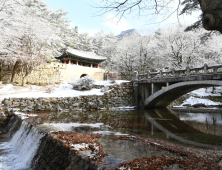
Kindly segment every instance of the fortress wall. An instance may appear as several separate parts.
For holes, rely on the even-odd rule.
[[[28,75],[27,80],[27,84],[32,84],[41,85],[52,84],[58,82],[60,82],[66,80],[70,80],[71,77],[80,78],[81,74],[86,74],[92,77],[96,80],[103,80],[103,74],[105,71],[104,69],[94,68],[70,64],[54,63],[49,64],[48,62],[37,67]],[[2,83],[10,83],[13,69],[13,67],[8,67],[7,65],[3,71]],[[19,84],[23,83],[22,82],[22,67],[23,66],[19,65],[16,71],[15,78],[15,82]]]

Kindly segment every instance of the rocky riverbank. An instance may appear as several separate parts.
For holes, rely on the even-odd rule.
[[[55,111],[67,109],[70,110],[94,110],[107,109],[119,107],[130,106],[134,106],[136,105],[135,101],[135,97],[132,86],[132,83],[128,82],[129,83],[123,83],[120,85],[116,84],[114,85],[108,86],[108,91],[103,94],[105,95],[92,95],[73,97],[61,97],[39,98],[5,98],[1,103],[5,106],[11,108],[17,108],[22,109],[20,110],[24,112],[39,111]],[[99,85],[95,85],[95,88],[101,88],[101,89],[105,86]]]
[[[141,169],[145,170],[152,169],[162,169],[167,170],[172,169],[176,170],[189,169],[205,169],[209,170],[222,169],[222,151],[216,150],[211,150],[196,148],[181,146],[183,145],[174,144],[165,141],[150,139],[138,137],[119,137],[120,140],[135,140],[143,142],[153,146],[159,151],[166,150],[173,153],[177,155],[177,156],[172,157],[161,155],[163,156],[153,156],[141,158],[138,158],[131,161],[120,164],[118,168],[116,168],[116,170],[123,169],[121,170],[136,169]]]

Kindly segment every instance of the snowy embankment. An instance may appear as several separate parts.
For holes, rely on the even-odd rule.
[[[28,85],[24,87],[17,85],[9,84],[0,86],[0,101],[1,101],[5,98],[25,98],[23,97],[33,98],[46,97],[44,98],[51,97],[73,97],[89,95],[102,95],[105,93],[100,91],[102,90],[100,89],[94,89],[82,91],[74,90],[72,85],[70,84],[66,81],[63,82],[57,85],[40,86],[32,85]],[[113,85],[110,81],[96,81],[95,84],[98,85],[107,85],[105,86]],[[130,81],[118,80],[117,79],[116,83],[119,84],[123,82],[128,82]]]
[[[82,91],[76,90],[73,89],[73,86],[66,81],[63,82],[57,85],[40,86],[32,85],[28,85],[24,87],[17,85],[10,84],[4,85],[0,85],[0,101],[1,101],[5,98],[23,98],[25,97],[30,98],[34,98],[45,97],[43,98],[52,97],[73,97],[91,95],[102,95],[105,93],[100,90],[102,89],[94,89]],[[221,92],[221,87],[215,87],[214,90],[211,86],[211,88],[203,88],[193,91],[189,93],[188,94],[189,97],[180,104],[179,107],[184,106],[192,106],[196,104],[202,104],[206,106],[215,106],[222,105],[222,103],[220,102],[216,102],[209,99],[206,97],[213,96],[221,96],[222,90]],[[110,81],[97,81],[96,80],[95,85],[102,85],[106,86],[113,85]],[[120,80],[115,81],[117,82],[115,83],[120,84],[123,82],[128,82],[130,81]]]
[[[214,87],[216,88],[211,87],[209,88],[202,88],[191,92],[186,95],[190,96],[185,100],[178,106],[194,106],[198,104],[201,104],[203,106],[217,106],[222,105],[222,103],[220,102],[213,101],[208,98],[212,96],[216,97],[221,96],[222,96],[221,93],[222,92],[221,89],[222,87]]]

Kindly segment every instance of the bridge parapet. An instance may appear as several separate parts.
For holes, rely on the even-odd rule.
[[[209,66],[205,63],[204,66],[200,67],[191,68],[186,66],[186,69],[174,69],[166,71],[161,70],[156,72],[151,72],[149,71],[145,73],[141,74],[135,73],[135,79],[132,81],[133,83],[135,93],[135,97],[138,107],[142,108],[157,107],[165,107],[177,98],[191,91],[199,88],[215,86],[222,86],[222,65],[215,65]]]
[[[222,73],[222,64],[220,65],[216,65],[208,66],[207,64],[203,64],[205,65],[201,67],[190,68],[189,66],[185,69],[174,69],[166,71],[161,70],[156,72],[151,72],[149,71],[145,73],[139,74],[138,75],[138,80],[147,79],[157,78],[161,78],[166,77],[164,78],[176,77],[187,76],[196,75],[211,74]]]

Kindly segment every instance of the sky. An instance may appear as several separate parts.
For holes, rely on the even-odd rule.
[[[159,23],[159,21],[162,21],[162,17],[158,17],[157,20],[153,20],[149,23],[147,22],[150,18],[146,16],[142,17],[135,16],[135,14],[127,15],[119,20],[119,18],[115,16],[116,14],[112,11],[108,13],[101,15],[98,8],[92,7],[94,6],[103,5],[102,0],[63,0],[43,0],[51,9],[55,10],[62,9],[66,12],[68,12],[67,17],[71,22],[72,27],[78,26],[79,29],[79,33],[86,33],[93,34],[97,33],[102,30],[103,32],[107,34],[111,32],[117,35],[126,30],[131,29],[135,29],[141,32],[153,32],[159,28],[163,28],[169,25],[174,24],[178,24],[177,16],[175,12],[170,18],[163,22]],[[199,13],[197,12],[192,15],[180,16],[179,20],[181,24],[189,25],[194,22],[198,19]]]

